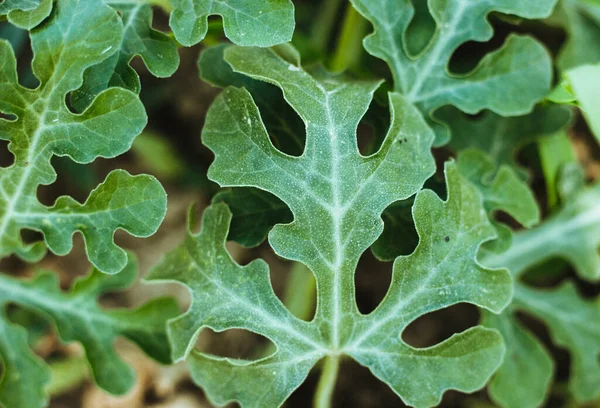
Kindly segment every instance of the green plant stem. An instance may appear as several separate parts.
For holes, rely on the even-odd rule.
[[[315,49],[324,54],[330,39],[331,33],[335,25],[335,19],[341,4],[341,0],[324,0],[319,11],[317,19],[313,26],[311,36],[311,41]]]
[[[78,357],[71,357],[51,363],[50,367],[52,371],[52,380],[47,389],[48,394],[52,396],[57,396],[65,393],[77,387],[89,377],[89,370],[85,358],[77,356]]]
[[[332,58],[330,62],[330,69],[335,72],[340,72],[356,65],[359,61],[363,51],[362,44],[367,25],[367,21],[355,10],[352,4],[348,3],[338,42]]]
[[[566,130],[561,130],[556,133],[542,138],[538,142],[538,149],[541,161],[546,187],[548,208],[552,210],[556,208],[559,202],[559,195],[557,183],[560,169],[566,164],[577,161],[567,134]]]
[[[314,401],[314,408],[330,408],[339,369],[339,365],[340,359],[338,355],[331,355],[326,358],[323,366]]]

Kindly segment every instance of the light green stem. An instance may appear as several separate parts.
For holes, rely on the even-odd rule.
[[[359,61],[363,51],[362,45],[362,41],[364,37],[367,25],[367,21],[355,10],[350,2],[347,7],[342,28],[336,48],[329,67],[333,72],[340,72],[356,65]]]
[[[47,389],[48,394],[52,396],[57,396],[65,393],[77,387],[87,379],[89,378],[89,373],[88,366],[85,359],[82,357],[72,357],[57,361],[51,363],[50,367],[52,371],[52,380]]]
[[[331,355],[326,358],[323,366],[314,401],[314,408],[330,408],[337,378],[339,367],[340,358],[336,355]]]
[[[311,41],[315,49],[322,53],[326,53],[332,30],[335,26],[335,20],[341,4],[341,0],[326,0],[322,2],[317,18],[317,19],[313,25],[311,36]]]

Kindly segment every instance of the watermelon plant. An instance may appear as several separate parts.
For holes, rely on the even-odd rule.
[[[600,402],[600,307],[597,297],[600,274],[600,3],[594,0],[425,0],[217,0],[4,0],[0,2],[0,139],[4,141],[0,169],[0,407],[105,406],[98,395],[111,395],[113,406],[180,406],[223,406],[234,403],[244,407],[316,406],[494,406],[507,407],[576,406]],[[87,263],[91,271],[81,277],[76,269]]]

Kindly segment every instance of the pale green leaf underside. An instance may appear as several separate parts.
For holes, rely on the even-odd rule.
[[[71,250],[73,232],[81,231],[86,240],[88,255],[93,264],[105,272],[116,273],[126,265],[127,255],[113,243],[114,230],[121,228],[136,236],[148,236],[155,232],[164,216],[166,208],[166,194],[158,182],[150,176],[132,176],[123,171],[115,171],[94,191],[83,206],[68,197],[60,197],[52,208],[41,204],[36,197],[37,187],[53,183],[57,176],[51,165],[52,156],[68,156],[78,163],[88,163],[99,157],[114,157],[128,150],[134,138],[146,125],[146,116],[142,104],[134,93],[122,89],[112,88],[102,92],[82,114],[73,114],[65,104],[66,94],[80,87],[85,69],[102,61],[116,51],[120,43],[123,29],[115,12],[103,3],[91,0],[66,0],[55,4],[52,16],[30,34],[34,53],[33,71],[42,84],[33,90],[22,87],[17,80],[15,56],[8,42],[0,41],[0,112],[14,116],[14,120],[0,119],[0,138],[9,141],[9,149],[14,156],[14,164],[0,171],[0,257],[14,253],[31,260],[41,257],[40,245],[28,246],[21,241],[20,231],[25,228],[43,232],[48,248],[61,256]]]
[[[233,47],[225,50],[225,58],[236,71],[281,87],[286,99],[307,125],[306,148],[300,157],[287,156],[272,145],[250,93],[242,89],[226,88],[209,110],[202,140],[216,155],[208,175],[223,186],[256,187],[271,192],[288,205],[294,216],[292,224],[277,224],[269,234],[270,244],[279,256],[304,263],[314,272],[317,282],[317,308],[314,320],[309,323],[295,318],[272,293],[266,263],[257,260],[244,267],[236,265],[224,248],[231,216],[224,204],[216,204],[206,211],[200,235],[190,234],[182,247],[172,253],[152,272],[152,278],[180,281],[189,287],[193,301],[188,312],[168,325],[176,359],[186,358],[203,326],[219,331],[234,328],[250,330],[269,338],[278,348],[273,355],[257,361],[227,360],[199,353],[190,354],[193,376],[217,405],[237,399],[244,407],[279,406],[297,388],[317,361],[328,355],[347,354],[368,367],[406,402],[416,406],[433,406],[450,387],[469,392],[481,387],[501,361],[504,349],[498,333],[480,328],[469,330],[429,349],[415,349],[405,344],[399,336],[406,326],[421,315],[460,302],[469,302],[499,312],[510,300],[512,282],[506,272],[483,269],[474,259],[480,244],[495,236],[476,189],[461,177],[452,163],[446,169],[449,197],[445,203],[429,190],[418,193],[413,213],[421,241],[414,254],[396,260],[392,287],[377,311],[363,316],[355,306],[354,271],[361,254],[373,243],[382,230],[381,212],[391,203],[414,195],[433,172],[433,160],[429,150],[434,136],[417,110],[396,94],[390,94],[392,124],[380,151],[368,157],[359,155],[355,131],[370,102],[377,83],[348,81],[322,73],[316,79],[270,50]]]
[[[4,274],[0,275],[0,307],[5,308],[7,304],[15,304],[33,311],[54,322],[60,338],[66,342],[79,341],[84,348],[95,380],[100,387],[114,394],[125,394],[134,383],[134,373],[113,349],[116,337],[123,336],[136,343],[151,356],[164,363],[170,362],[170,349],[166,333],[166,321],[180,312],[176,302],[169,298],[155,299],[135,310],[117,309],[105,310],[98,305],[98,298],[105,293],[127,289],[135,281],[137,274],[137,262],[132,259],[121,273],[113,276],[94,270],[86,277],[77,281],[69,292],[60,291],[57,274],[50,272],[41,272],[31,281],[18,280]],[[44,406],[45,395],[43,391],[48,379],[47,369],[38,362],[27,349],[26,336],[2,315],[0,319],[0,355],[7,364],[4,378],[0,383],[0,403],[11,408],[28,408]],[[10,379],[19,377],[15,385]]]
[[[584,116],[592,132],[600,143],[600,64],[596,65],[589,65],[583,66],[567,71],[566,75],[571,85],[574,94],[578,101]]]
[[[287,42],[291,40],[295,24],[293,3],[289,0],[171,0],[173,10],[170,20],[170,25],[178,41],[185,46],[192,46],[203,40],[208,30],[208,16],[213,15],[218,15],[222,17],[225,34],[233,43],[246,46],[257,46],[266,47]]]
[[[50,15],[52,8],[53,0],[5,0],[0,3],[0,16],[6,16],[9,22],[22,29],[31,29],[39,24]]]
[[[486,56],[471,73],[464,75],[452,75],[447,67],[453,52],[461,45],[469,41],[486,41],[492,37],[492,28],[486,18],[490,12],[496,11],[528,18],[543,18],[550,14],[557,0],[522,1],[518,0],[488,0],[478,1],[456,0],[429,0],[428,7],[437,27],[430,41],[418,55],[411,55],[405,50],[415,40],[406,33],[415,12],[413,6],[408,0],[351,0],[358,11],[374,25],[374,32],[364,40],[365,49],[373,55],[384,60],[389,66],[394,79],[394,89],[428,115],[441,106],[452,105],[468,113],[475,113],[487,108],[504,116],[515,116],[530,112],[537,101],[541,100],[549,91],[552,72],[550,57],[543,47],[532,38],[513,35],[509,37],[501,49]],[[449,137],[447,130],[437,127],[436,145],[447,143]]]

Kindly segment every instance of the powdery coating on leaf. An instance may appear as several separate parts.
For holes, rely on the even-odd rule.
[[[0,112],[16,116],[15,120],[0,119],[0,138],[9,141],[9,149],[14,156],[14,164],[0,171],[0,257],[15,253],[29,260],[38,259],[43,253],[42,245],[25,246],[21,239],[20,231],[25,228],[43,232],[50,250],[60,255],[66,254],[72,248],[72,235],[79,230],[85,238],[87,252],[92,263],[104,272],[116,273],[126,265],[126,253],[113,243],[113,232],[120,227],[135,236],[149,236],[156,231],[166,212],[166,194],[158,182],[150,176],[132,176],[123,171],[112,172],[83,205],[67,197],[60,197],[53,207],[46,207],[37,200],[36,191],[39,186],[53,183],[57,176],[50,163],[53,156],[68,156],[78,163],[88,163],[99,157],[114,157],[128,150],[135,136],[140,133],[146,123],[144,108],[136,95],[129,91],[113,88],[100,93],[82,114],[73,114],[65,104],[66,95],[81,86],[83,73],[89,67],[99,63],[116,51],[120,43],[123,29],[115,12],[103,3],[92,0],[66,0],[55,4],[52,16],[30,34],[34,55],[33,70],[41,85],[35,90],[24,88],[17,82],[16,59],[8,42],[0,41]]]
[[[50,272],[40,272],[32,281],[23,281],[0,274],[0,305],[3,309],[9,304],[15,304],[35,312],[55,324],[58,335],[65,342],[79,341],[84,348],[95,380],[100,387],[114,394],[125,394],[134,383],[134,372],[117,354],[113,345],[116,337],[123,336],[136,343],[148,354],[162,363],[170,363],[170,349],[166,333],[166,321],[180,312],[176,302],[170,298],[155,299],[134,310],[117,309],[105,310],[98,305],[98,298],[105,293],[127,289],[135,281],[137,274],[137,262],[132,258],[120,274],[111,276],[94,269],[87,277],[77,280],[70,291],[66,293],[60,290],[57,274]],[[6,364],[4,377],[0,383],[0,404],[13,408],[31,408],[44,406],[47,399],[44,388],[49,379],[49,369],[31,353],[27,345],[27,339],[20,328],[9,322],[3,312],[0,316],[0,356]]]
[[[294,16],[294,7],[291,0],[172,0],[173,10],[170,20],[170,25],[178,41],[185,46],[192,46],[203,40],[208,30],[208,15],[218,15],[222,17],[225,34],[233,43],[245,46],[257,46],[266,47],[287,42],[291,40],[295,25]]]
[[[549,91],[552,72],[550,57],[544,48],[532,38],[514,35],[509,36],[502,48],[486,56],[471,73],[459,76],[450,74],[447,67],[452,55],[459,46],[469,41],[486,41],[492,37],[493,31],[487,19],[489,12],[496,11],[531,18],[546,18],[551,12],[556,0],[523,1],[519,0],[432,0],[427,3],[437,28],[430,41],[418,55],[410,55],[406,50],[411,41],[421,41],[408,36],[406,32],[415,12],[409,0],[351,0],[359,12],[373,24],[375,31],[363,41],[368,53],[384,60],[389,66],[393,74],[395,91],[403,94],[408,101],[416,105],[427,115],[443,105],[453,105],[468,113],[475,113],[487,108],[506,117],[528,113]],[[438,128],[436,132],[436,145],[444,144],[450,139],[446,129]]]
[[[445,168],[450,196],[445,203],[429,190],[418,193],[414,213],[421,241],[415,254],[396,260],[392,288],[378,309],[370,315],[360,315],[354,297],[354,272],[360,256],[382,232],[381,212],[392,202],[409,197],[421,189],[424,181],[432,174],[434,164],[430,151],[433,135],[420,114],[398,94],[390,94],[392,124],[380,150],[368,158],[359,154],[355,132],[378,84],[367,82],[349,82],[322,72],[316,79],[270,50],[233,47],[225,51],[226,59],[236,71],[280,86],[286,99],[307,125],[306,147],[300,158],[284,154],[272,146],[258,110],[247,90],[227,88],[210,107],[202,139],[216,156],[208,176],[224,186],[255,187],[271,192],[288,205],[294,216],[293,223],[276,225],[269,235],[270,244],[281,257],[302,262],[312,270],[317,280],[317,309],[313,322],[296,319],[273,294],[266,265],[261,259],[243,267],[236,265],[225,249],[231,214],[224,204],[215,204],[205,211],[201,233],[190,233],[184,244],[153,270],[152,279],[176,280],[189,287],[193,302],[188,312],[168,324],[176,360],[188,356],[194,378],[216,405],[238,400],[245,407],[280,406],[303,381],[317,361],[326,356],[348,355],[366,365],[410,405],[429,406],[436,403],[447,388],[469,391],[482,387],[501,361],[504,348],[499,334],[478,326],[429,349],[415,349],[405,344],[400,337],[402,330],[421,315],[460,302],[470,302],[498,312],[509,302],[512,284],[506,271],[483,269],[474,259],[480,244],[495,236],[476,189],[460,176],[452,163]],[[225,359],[197,352],[189,353],[203,327],[221,331],[237,327],[263,335],[275,344],[276,352],[255,362]]]

